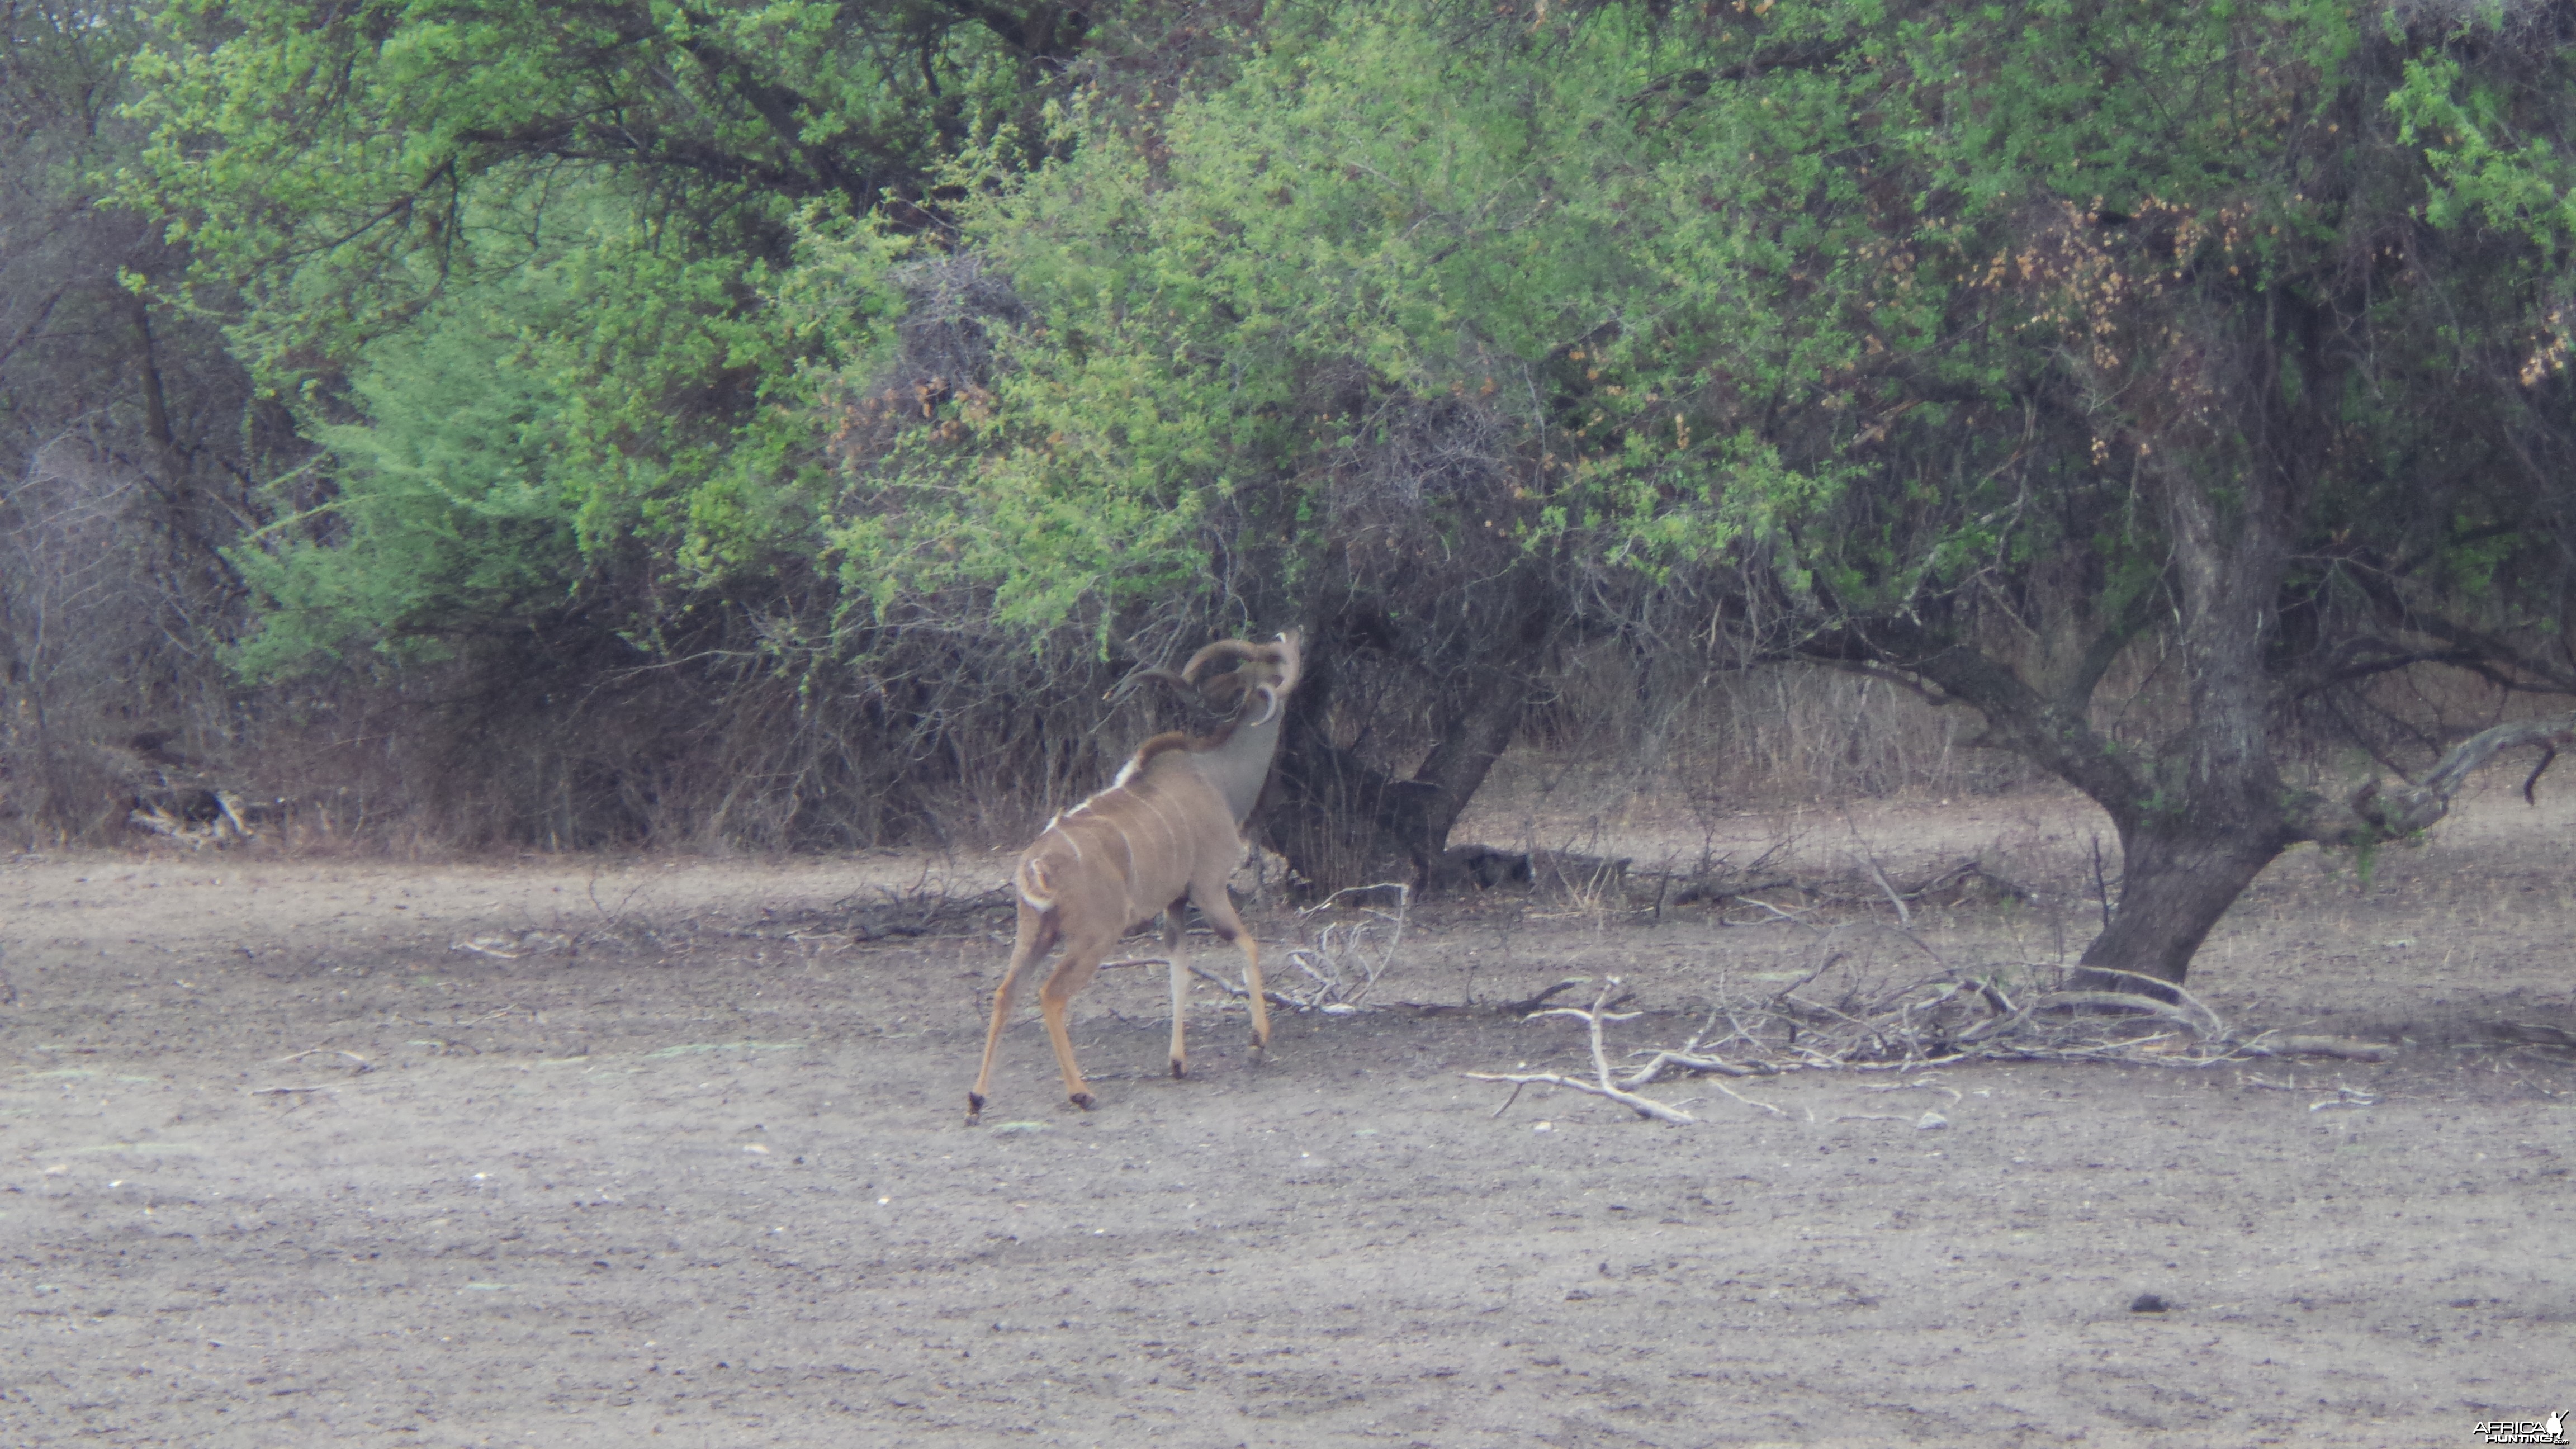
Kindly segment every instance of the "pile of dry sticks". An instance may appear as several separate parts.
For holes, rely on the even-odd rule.
[[[1786,989],[1758,994],[1725,992],[1700,1025],[1680,1045],[1632,1052],[1614,1066],[1604,1028],[1646,1014],[1616,1009],[1627,1000],[1620,977],[1603,977],[1590,1007],[1541,1007],[1526,1019],[1571,1018],[1587,1025],[1593,1070],[1589,1078],[1561,1072],[1465,1073],[1471,1079],[1512,1085],[1498,1116],[1531,1084],[1564,1088],[1616,1101],[1645,1117],[1682,1125],[1698,1120],[1683,1108],[1642,1095],[1642,1089],[1669,1076],[1695,1077],[1732,1099],[1774,1114],[1781,1109],[1737,1094],[1725,1081],[1809,1071],[1912,1072],[1976,1061],[2132,1062],[2193,1069],[2271,1057],[2320,1056],[2360,1061],[2388,1061],[2397,1047],[2342,1038],[2235,1032],[2203,1001],[2171,982],[2148,983],[2172,1001],[2141,993],[2026,989],[2017,1001],[1997,979],[1946,971],[1865,996],[1847,992],[1833,1005],[1802,994],[1801,989],[1840,960],[1838,953]],[[1584,981],[1574,977],[1541,994],[1543,999]]]

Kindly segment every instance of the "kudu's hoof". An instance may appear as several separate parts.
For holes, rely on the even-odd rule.
[[[969,1110],[966,1116],[965,1125],[971,1128],[980,1125],[980,1116],[984,1106],[984,1100],[980,1095],[969,1093]]]
[[[1093,1098],[1088,1092],[1072,1094],[1069,1099],[1072,1105],[1086,1112],[1092,1109],[1093,1103]]]
[[[1174,1059],[1170,1064],[1171,1076],[1177,1080],[1186,1078],[1186,1065],[1184,1061]]]

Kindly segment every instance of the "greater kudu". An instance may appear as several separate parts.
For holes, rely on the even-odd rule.
[[[1161,911],[1173,1007],[1169,1066],[1174,1077],[1185,1076],[1184,1009],[1188,974],[1181,947],[1184,907],[1194,903],[1219,937],[1244,952],[1254,1048],[1266,1048],[1269,1026],[1257,945],[1229,900],[1225,882],[1244,858],[1241,829],[1262,792],[1276,752],[1288,696],[1300,677],[1300,635],[1292,629],[1266,644],[1224,639],[1197,652],[1175,678],[1210,701],[1232,706],[1228,719],[1204,736],[1176,730],[1151,737],[1127,761],[1110,787],[1057,816],[1018,860],[1013,877],[1018,902],[1015,946],[995,997],[981,1069],[969,1097],[968,1126],[979,1122],[1003,1029],[1022,973],[1061,943],[1064,954],[1039,991],[1041,1011],[1072,1103],[1087,1110],[1093,1101],[1076,1062],[1066,1023],[1067,1005],[1129,928]],[[1232,671],[1201,678],[1209,665],[1222,658],[1236,661]]]

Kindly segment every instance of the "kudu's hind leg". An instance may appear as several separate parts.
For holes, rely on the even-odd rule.
[[[1069,1101],[1086,1112],[1094,1102],[1079,1070],[1069,1036],[1067,1013],[1070,998],[1090,982],[1102,960],[1116,943],[1115,934],[1105,939],[1079,935],[1067,938],[1063,956],[1040,990],[1041,1013],[1062,1072]]]
[[[970,1091],[966,1126],[978,1125],[997,1056],[998,1047],[1011,1007],[1016,985],[1025,969],[1043,956],[1056,943],[1057,931],[1041,917],[1034,918],[1024,905],[1011,959],[995,994],[985,1050],[974,1087]]]
[[[1169,1059],[1171,1076],[1178,1080],[1186,1077],[1185,1018],[1188,972],[1184,951],[1184,926],[1188,897],[1184,897],[1169,904],[1164,913],[1162,933],[1169,965],[1172,1021]]]

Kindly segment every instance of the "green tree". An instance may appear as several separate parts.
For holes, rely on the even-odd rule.
[[[940,232],[958,195],[948,169],[963,151],[1022,166],[994,142],[1087,74],[1099,20],[1056,4],[234,4],[183,0],[165,7],[127,116],[148,128],[149,148],[124,170],[124,199],[158,214],[193,265],[152,290],[223,328],[261,386],[325,452],[308,467],[272,469],[229,555],[257,596],[258,620],[232,661],[257,681],[308,676],[295,698],[355,708],[375,691],[430,705],[400,741],[454,800],[441,811],[462,832],[581,842],[675,827],[774,841],[863,839],[907,797],[898,774],[931,747],[883,690],[849,680],[831,640],[836,601],[813,567],[824,541],[806,369],[834,359],[850,320],[777,304],[813,284],[791,266],[800,221],[872,213],[891,236]],[[845,687],[862,693],[845,727],[824,719]]]
[[[280,501],[290,521],[257,537],[267,561],[250,565],[278,622],[247,662],[271,671],[354,644],[511,626],[534,595],[486,588],[471,543],[405,525],[438,490],[485,510],[499,491],[575,523],[517,539],[506,571],[578,583],[633,539],[647,542],[648,572],[715,579],[796,533],[796,464],[783,458],[775,408],[817,342],[766,304],[802,210],[876,214],[898,228],[938,224],[935,170],[947,154],[1052,94],[1089,30],[1081,12],[1055,6],[383,3],[254,5],[182,0],[163,16],[165,43],[136,62],[151,145],[127,186],[193,248],[199,304],[228,324],[238,352],[340,457],[321,498]],[[513,387],[545,394],[505,448],[468,444],[473,466],[431,434],[477,350]],[[505,420],[499,405],[453,419],[460,433]],[[485,475],[508,456],[514,476]]]
[[[853,424],[839,545],[852,583],[891,608],[986,591],[1013,621],[1114,635],[1223,589],[1251,614],[1307,623],[1314,657],[1344,671],[1373,656],[1430,683],[1435,742],[1410,780],[1350,778],[1315,724],[1334,697],[1330,673],[1298,696],[1284,842],[1336,809],[1379,826],[1352,858],[1401,850],[1427,862],[1570,632],[1617,633],[1660,655],[1696,635],[1748,657],[1807,657],[1885,673],[1985,714],[1989,743],[2019,751],[2100,802],[2126,847],[2124,897],[2086,964],[2177,981],[2212,923],[2262,866],[2298,840],[2361,844],[2408,835],[2438,816],[2468,764],[2511,742],[2567,738],[2568,719],[2471,741],[2423,780],[2331,793],[2286,778],[2283,747],[2373,676],[2438,663],[2477,668],[2513,688],[2576,693],[2563,607],[2571,537],[2564,182],[2572,55],[2543,6],[2458,14],[2283,3],[1722,6],[1697,19],[1614,5],[1551,21],[1323,7],[1280,22],[1230,86],[1151,118],[1071,116],[1069,158],[969,215],[968,236],[1013,279],[1027,320],[1006,329],[989,383],[893,400],[926,423],[896,434]],[[2102,691],[2124,659],[2163,688],[2153,731]],[[1308,873],[1339,884],[1352,865],[1309,848]]]
[[[2284,2],[2240,7],[2030,6],[1999,25],[1900,34],[1851,112],[1846,252],[1889,257],[1833,302],[1852,333],[1929,276],[1942,294],[1939,333],[1856,361],[1844,393],[1818,388],[1801,401],[1851,407],[1820,441],[1872,461],[1872,477],[1801,532],[1821,565],[1806,651],[1891,668],[1985,714],[1992,741],[2023,752],[2101,803],[2120,831],[2126,867],[2118,910],[2084,964],[2178,982],[2211,926],[2267,862],[2301,840],[2370,847],[2438,820],[2467,770],[2506,744],[2568,739],[2574,716],[2467,740],[2423,777],[2335,792],[2285,778],[2281,748],[2302,715],[2375,675],[2437,663],[2475,668],[2513,689],[2576,693],[2563,592],[2575,529],[2568,381],[2549,344],[2569,278],[2563,232],[2447,202],[2446,163],[2408,111],[2427,87],[2467,95],[2526,158],[2563,154],[2572,55],[2544,16],[2502,8],[2468,19]],[[2106,720],[2099,691],[2114,660],[2152,647],[2173,669],[2169,729],[2128,739]],[[1767,99],[1832,82],[1782,73],[1748,85]]]
[[[968,237],[1014,284],[1018,322],[1001,328],[990,374],[939,392],[858,388],[838,548],[848,584],[883,610],[939,610],[942,600],[989,595],[1003,623],[1033,633],[1063,626],[1108,641],[1188,635],[1230,611],[1306,627],[1313,642],[1269,831],[1303,873],[1329,886],[1376,878],[1391,859],[1435,872],[1452,825],[1514,733],[1562,644],[1587,632],[1630,630],[1651,648],[1654,610],[1774,508],[1754,479],[1794,499],[1818,484],[1779,470],[1768,445],[1741,428],[1714,436],[1688,400],[1710,341],[1765,324],[1705,263],[1732,229],[1707,220],[1687,184],[1693,138],[1639,127],[1633,98],[1682,38],[1624,12],[1532,37],[1523,23],[1321,7],[1280,17],[1231,85],[1156,115],[1077,113],[1064,119],[1070,159],[968,212]],[[1420,702],[1423,747],[1405,777],[1329,739],[1323,721],[1390,694]],[[889,435],[877,420],[920,413],[926,426]]]

